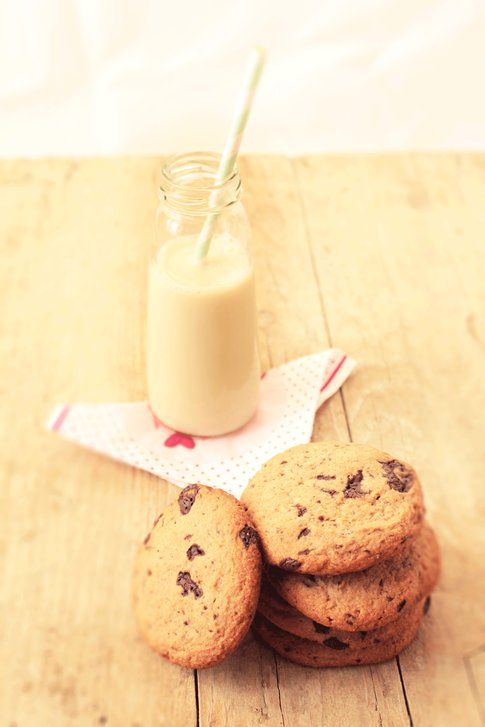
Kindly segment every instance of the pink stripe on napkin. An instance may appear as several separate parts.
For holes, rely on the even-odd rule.
[[[321,392],[324,391],[331,382],[335,377],[347,359],[347,355],[344,355],[340,360],[336,367],[335,368],[328,377],[320,389]]]
[[[51,426],[51,430],[54,432],[58,432],[60,429],[68,414],[70,409],[70,405],[63,405],[60,409]]]

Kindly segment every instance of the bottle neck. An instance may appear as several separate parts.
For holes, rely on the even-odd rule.
[[[241,191],[241,182],[237,165],[228,178],[221,180],[216,179],[221,156],[212,153],[196,152],[170,157],[162,167],[160,186],[159,190],[160,198],[167,205],[183,214],[194,215],[206,215],[210,212],[220,213],[226,208],[238,201]]]

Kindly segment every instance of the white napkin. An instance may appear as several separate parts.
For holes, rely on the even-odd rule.
[[[239,497],[249,480],[264,462],[284,449],[310,441],[316,409],[340,388],[355,366],[355,361],[338,349],[329,350],[306,356],[270,370],[262,377],[258,411],[250,422],[237,431],[220,437],[205,438],[186,435],[169,429],[154,416],[147,402],[100,404],[79,403],[71,405],[65,404],[56,407],[47,421],[47,428],[70,440],[118,460],[147,471],[180,486],[196,482],[210,484]]]

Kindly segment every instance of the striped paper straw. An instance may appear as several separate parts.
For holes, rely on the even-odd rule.
[[[260,78],[264,63],[264,50],[260,47],[255,47],[252,51],[249,61],[245,81],[236,107],[215,180],[215,185],[221,184],[231,173],[235,165],[245,127],[249,116],[254,95]],[[196,257],[199,262],[207,256],[217,215],[217,212],[211,212],[206,218],[196,246]],[[217,199],[219,190],[215,189],[210,196],[210,207],[216,207]]]

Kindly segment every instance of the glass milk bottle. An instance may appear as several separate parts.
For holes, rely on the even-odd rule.
[[[250,229],[244,208],[240,200],[241,184],[237,169],[223,182],[215,181],[220,156],[209,153],[194,153],[170,158],[162,169],[155,247],[150,261],[147,329],[147,370],[149,402],[154,413],[161,422],[177,431],[200,436],[222,435],[243,426],[254,415],[258,399],[260,372],[257,341],[257,326],[254,273],[250,250]],[[215,212],[209,250],[204,260],[198,261],[196,255],[197,241],[209,211]]]

